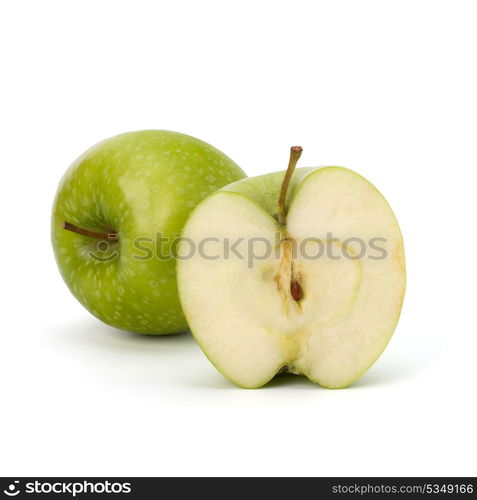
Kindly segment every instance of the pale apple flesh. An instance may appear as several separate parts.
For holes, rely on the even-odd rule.
[[[282,172],[239,181],[213,194],[194,210],[184,230],[184,237],[197,243],[207,238],[207,256],[220,257],[211,259],[195,253],[191,258],[181,258],[178,268],[179,289],[183,308],[192,331],[208,358],[228,378],[241,386],[250,388],[262,386],[282,370],[304,375],[327,388],[340,388],[349,385],[367,370],[380,355],[391,337],[399,318],[405,286],[405,274],[403,244],[399,227],[391,209],[380,193],[366,179],[351,171],[337,166],[317,169],[297,169],[289,190],[286,228],[278,223],[274,213]],[[380,250],[361,256],[357,240],[366,242],[378,237]],[[229,252],[225,256],[224,240],[239,242],[235,248],[246,259]],[[348,258],[335,259],[333,252],[315,258],[326,243],[339,256],[345,251]],[[296,301],[291,284],[298,282],[302,295]],[[258,256],[250,266],[250,241],[255,241],[252,254]],[[306,251],[293,251],[301,242]],[[265,251],[271,246],[275,249],[269,256]],[[179,253],[186,250],[184,242]]]

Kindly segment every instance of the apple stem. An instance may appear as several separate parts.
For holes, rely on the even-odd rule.
[[[303,149],[299,146],[292,146],[290,149],[290,157],[288,166],[283,180],[281,186],[278,203],[278,222],[282,225],[286,225],[286,198],[288,187],[298,161],[302,153]]]
[[[92,231],[82,228],[70,223],[66,221],[62,223],[61,228],[79,234],[99,240],[115,242],[118,241],[118,237],[117,233],[100,233]]]

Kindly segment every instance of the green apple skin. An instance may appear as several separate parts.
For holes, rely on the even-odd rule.
[[[73,163],[61,180],[54,203],[52,215],[52,244],[61,275],[72,293],[87,310],[104,322],[119,329],[146,334],[170,334],[187,330],[187,325],[179,300],[176,280],[175,259],[163,259],[171,244],[163,242],[161,252],[154,252],[157,233],[171,241],[179,236],[190,211],[204,198],[221,187],[245,177],[244,172],[228,157],[210,145],[195,138],[175,132],[159,130],[147,130],[122,134],[99,143],[88,150]],[[61,224],[65,221],[88,230],[101,233],[117,232],[118,242],[107,243],[63,229]]]

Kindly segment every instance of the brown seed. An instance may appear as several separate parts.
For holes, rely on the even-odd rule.
[[[293,280],[290,285],[291,289],[291,294],[294,300],[296,301],[300,301],[303,297],[303,291],[299,283],[295,280]]]

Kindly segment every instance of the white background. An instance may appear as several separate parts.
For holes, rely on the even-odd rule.
[[[6,1],[0,6],[0,110],[1,178],[0,475],[476,475],[476,305],[477,39],[475,2],[469,1],[187,1]],[[329,391],[298,377],[284,377],[260,390],[239,390],[215,371],[190,336],[151,338],[115,331],[93,318],[70,296],[57,271],[49,241],[50,208],[57,184],[65,169],[81,152],[99,140],[129,130],[161,127],[194,135],[217,146],[253,176],[285,168],[290,144],[303,145],[302,165],[343,165],[358,171],[378,186],[395,210],[405,237],[409,281],[401,321],[384,355],[363,378],[346,390]]]

